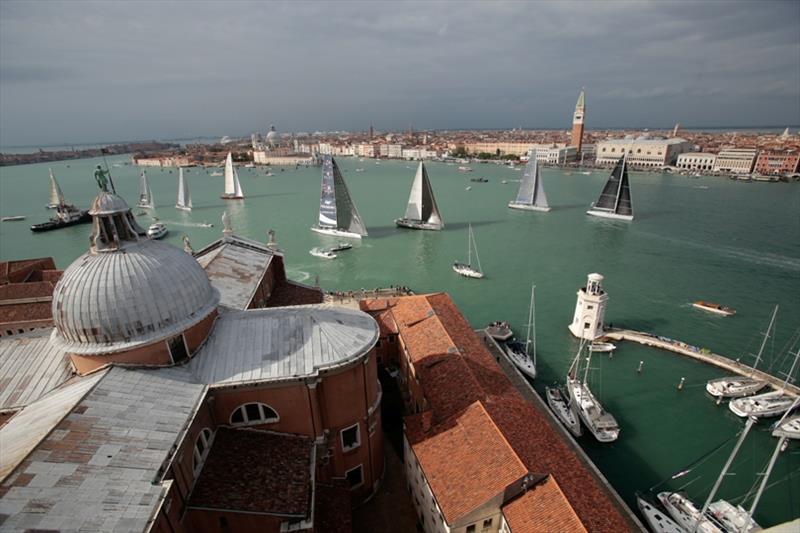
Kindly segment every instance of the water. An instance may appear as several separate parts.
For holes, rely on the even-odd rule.
[[[333,262],[310,256],[308,250],[335,242],[308,229],[316,220],[320,181],[320,168],[273,170],[275,177],[266,177],[263,170],[239,169],[245,202],[221,201],[223,177],[210,177],[205,170],[191,169],[187,175],[195,208],[190,214],[173,209],[177,188],[177,171],[149,169],[158,215],[171,229],[168,241],[181,247],[181,234],[187,234],[196,250],[220,236],[222,210],[229,209],[235,233],[263,241],[271,227],[286,255],[290,278],[313,283],[317,275],[323,288],[341,290],[405,284],[419,291],[447,291],[475,327],[497,319],[509,319],[519,333],[525,330],[531,282],[536,282],[539,373],[536,389],[563,378],[578,345],[566,329],[572,317],[577,291],[589,272],[602,272],[610,299],[606,320],[612,323],[679,339],[733,357],[755,350],[775,304],[780,304],[775,341],[766,347],[768,366],[800,324],[800,187],[796,184],[735,182],[718,178],[693,179],[655,173],[631,173],[635,221],[628,224],[587,217],[583,212],[599,193],[608,173],[599,170],[587,175],[544,169],[543,180],[553,210],[549,213],[522,212],[506,208],[517,188],[520,171],[476,163],[471,174],[458,173],[456,167],[434,162],[427,167],[447,227],[440,233],[396,229],[392,220],[403,215],[415,168],[414,163],[343,158],[338,161],[370,235]],[[649,489],[735,434],[744,424],[723,405],[717,407],[704,393],[705,380],[722,375],[719,370],[676,355],[624,342],[612,357],[596,356],[592,362],[592,388],[622,426],[618,442],[601,446],[587,437],[580,439],[592,458],[626,500],[635,508],[634,491]],[[97,160],[0,168],[0,214],[28,216],[26,222],[0,223],[0,259],[53,256],[62,269],[88,248],[88,224],[33,236],[27,227],[50,216],[44,207],[48,197],[47,167],[51,165],[67,197],[85,208],[96,191],[91,171]],[[795,441],[780,457],[755,518],[764,526],[800,516],[800,447]],[[756,424],[719,493],[734,500],[747,492],[778,441],[768,434],[769,421]],[[688,483],[687,492],[701,504],[732,447],[732,442],[692,473],[662,486],[676,489]],[[485,280],[459,278],[451,269],[452,261],[467,259],[467,224],[472,222]],[[118,190],[132,205],[137,198],[139,169],[122,165],[111,169]],[[702,298],[738,309],[736,317],[724,318],[693,309],[689,302]],[[490,183],[470,183],[469,176],[488,176]],[[681,377],[687,378],[683,392],[675,389]],[[196,227],[199,222],[214,222],[214,229]],[[108,164],[124,162],[125,157],[114,157]],[[643,373],[635,373],[640,361],[644,361]]]

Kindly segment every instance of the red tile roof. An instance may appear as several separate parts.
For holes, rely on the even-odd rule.
[[[235,429],[220,427],[216,432],[206,461],[190,497],[189,507],[288,515],[310,517],[311,493],[311,457],[313,441],[308,437],[245,429]]]
[[[53,270],[56,268],[53,259],[49,257],[47,258],[39,258],[0,262],[0,284],[25,282],[34,272],[41,270]]]
[[[552,476],[548,476],[543,483],[542,482],[502,507],[503,514],[512,533],[583,533],[587,531],[572,508],[555,480]]]
[[[317,304],[323,302],[323,295],[321,290],[290,281],[283,280],[277,282],[266,304],[266,307],[277,307],[298,305]]]
[[[50,321],[46,325],[52,325],[51,296],[56,283],[48,281],[37,281],[39,282],[13,283],[0,285],[0,325],[7,325],[11,328],[16,323],[44,320]],[[39,299],[39,301],[33,301],[29,299]]]
[[[505,492],[506,488],[526,475],[528,471],[491,419],[481,403],[476,401],[461,413],[431,426],[429,430],[425,431],[426,413],[406,417],[406,435],[448,524],[453,524],[492,498]]]
[[[314,523],[314,531],[328,533],[352,533],[352,512],[351,493],[348,486],[343,483],[335,483],[331,485],[318,483],[316,487]]]

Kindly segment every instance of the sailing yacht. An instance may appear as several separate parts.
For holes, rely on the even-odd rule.
[[[545,387],[547,401],[550,407],[554,412],[558,418],[570,432],[574,437],[580,437],[582,434],[580,419],[569,398],[562,390],[560,386]]]
[[[637,504],[650,529],[654,533],[684,533],[687,531],[675,522],[665,513],[664,513],[653,504],[637,493]]]
[[[515,200],[508,203],[508,207],[514,209],[529,210],[546,212],[550,210],[543,187],[537,159],[536,149],[528,152],[529,158],[525,169],[517,196]]]
[[[188,182],[184,176],[183,168],[179,167],[179,174],[178,191],[177,202],[175,206],[178,209],[186,211],[192,211],[192,201],[188,186]]]
[[[154,209],[154,198],[147,178],[146,171],[142,170],[140,177],[139,197],[137,207],[147,209]]]
[[[754,374],[751,376],[731,376],[709,380],[706,386],[707,392],[713,396],[719,398],[734,398],[753,395],[766,386],[766,382],[755,378]],[[778,309],[776,304],[772,317],[761,344],[752,369],[755,370],[761,358],[764,349],[774,327],[775,320]]]
[[[527,327],[526,341],[524,343],[512,340],[505,343],[505,351],[509,358],[521,372],[531,379],[536,379],[536,344],[535,321],[535,286],[532,286]],[[533,344],[533,357],[529,353],[530,345]],[[531,331],[533,331],[533,338],[531,338]]]
[[[773,391],[744,398],[738,398],[733,400],[729,403],[729,407],[732,412],[738,416],[743,417],[770,417],[779,416],[785,413],[793,406],[796,396],[787,392],[786,387],[789,381],[793,378],[800,354],[800,348],[795,354],[795,358],[790,370],[786,376],[783,386]]]
[[[457,273],[465,277],[479,279],[484,277],[481,267],[473,232],[470,224],[468,227],[468,260],[466,264],[458,261],[455,261],[452,268]],[[475,250],[475,256],[477,263],[477,270],[471,266],[473,246]]]
[[[633,220],[633,213],[629,181],[626,159],[627,153],[616,164],[598,199],[586,213],[590,215],[606,218],[624,220],[629,221]]]
[[[360,239],[368,234],[366,228],[354,204],[342,175],[333,157],[326,154],[323,159],[321,192],[318,224],[311,227],[311,230],[321,234]]]
[[[229,152],[226,159],[224,171],[224,181],[225,185],[224,194],[220,197],[223,199],[242,199],[244,198],[238,175],[233,165],[231,152]]]
[[[405,216],[395,220],[396,226],[413,229],[428,230],[440,230],[444,228],[444,223],[442,219],[431,187],[429,178],[424,164],[420,161],[410,193]]]
[[[616,420],[610,413],[606,412],[600,402],[595,398],[588,385],[587,379],[591,360],[591,352],[587,351],[588,355],[582,381],[579,377],[580,363],[586,342],[582,342],[567,375],[566,386],[572,402],[581,419],[597,440],[601,442],[613,442],[618,438],[620,429]]]
[[[59,185],[54,176],[52,169],[48,169],[49,170],[50,186],[50,200],[47,206],[48,209],[55,209],[66,204],[62,191]]]

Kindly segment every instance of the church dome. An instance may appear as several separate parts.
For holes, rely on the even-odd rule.
[[[52,312],[56,328],[52,337],[54,343],[69,353],[95,355],[126,351],[180,334],[215,311],[220,296],[212,287],[206,273],[193,257],[177,247],[141,236],[124,199],[110,193],[101,192],[92,204],[92,213],[95,219],[95,230],[92,248],[72,263],[64,272],[53,291]]]
[[[275,145],[278,141],[279,140],[277,131],[276,131],[275,127],[271,125],[269,131],[266,135],[265,139],[268,144]]]

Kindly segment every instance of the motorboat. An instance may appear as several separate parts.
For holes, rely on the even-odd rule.
[[[686,533],[686,530],[679,525],[669,517],[669,515],[658,508],[652,503],[646,500],[640,495],[637,494],[637,504],[648,526],[653,533]]]
[[[308,252],[313,256],[326,259],[334,259],[338,256],[336,254],[329,250],[318,248],[313,248]]]
[[[695,308],[703,310],[724,316],[732,316],[736,314],[736,310],[722,305],[710,302],[702,301],[694,301],[691,305]]]
[[[147,233],[147,237],[154,240],[161,239],[168,234],[168,230],[165,224],[161,222],[156,222],[149,226]]]
[[[546,387],[545,391],[548,404],[559,420],[573,436],[578,437],[582,436],[582,431],[579,416],[573,408],[568,396],[564,393],[560,387],[555,386],[553,387]]]
[[[87,210],[81,210],[71,205],[62,205],[57,208],[56,216],[52,217],[46,222],[32,225],[30,228],[32,232],[41,232],[48,231],[79,224],[92,222],[92,217]]]
[[[594,342],[589,345],[589,351],[593,352],[602,353],[612,352],[616,349],[616,345],[610,342]]]
[[[511,328],[509,323],[504,321],[496,321],[489,324],[486,330],[489,335],[496,340],[503,342],[509,340],[513,335]]]
[[[329,249],[333,252],[343,251],[351,249],[354,246],[350,243],[346,242],[339,242],[334,246]]]
[[[484,183],[488,183],[489,181],[489,179],[485,177],[476,177],[470,179],[471,182]]]
[[[16,215],[12,216],[5,216],[1,218],[0,217],[0,221],[5,222],[18,221],[25,220],[26,216],[22,215]]]
[[[458,171],[465,172],[472,172],[473,169],[467,166],[459,166],[458,169]]]

